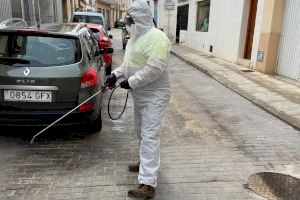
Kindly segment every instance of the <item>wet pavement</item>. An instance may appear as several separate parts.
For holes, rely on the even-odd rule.
[[[161,143],[161,168],[159,174],[159,184],[156,199],[192,200],[199,199],[263,199],[244,187],[251,175],[260,172],[269,171],[286,174],[300,178],[300,140],[299,131],[268,113],[197,70],[171,55],[170,66],[170,77],[172,85],[172,97],[169,107],[162,124]],[[40,137],[34,145],[29,144],[30,138],[37,130],[27,128],[9,129],[0,129],[0,199],[17,199],[40,200],[77,199],[116,200],[129,199],[126,191],[136,185],[137,174],[126,171],[128,162],[137,160],[138,156],[136,139],[133,129],[133,110],[131,97],[129,101],[125,114],[119,121],[109,121],[106,109],[108,94],[105,94],[103,102],[103,128],[101,132],[92,134],[80,133],[74,128],[55,128]],[[124,52],[121,48],[120,34],[119,30],[113,30],[115,51],[113,66],[117,66],[121,63]],[[112,100],[112,112],[118,113],[126,95],[125,91],[119,90]]]

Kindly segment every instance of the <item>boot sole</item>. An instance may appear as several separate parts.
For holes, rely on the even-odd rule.
[[[145,199],[149,199],[154,197],[154,195],[149,196],[145,196],[138,193],[132,192],[134,191],[129,191],[128,194],[128,196],[132,198]]]

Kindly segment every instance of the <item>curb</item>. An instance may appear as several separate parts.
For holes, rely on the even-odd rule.
[[[300,122],[299,122],[292,117],[283,113],[280,111],[276,110],[272,107],[258,99],[254,98],[250,95],[241,91],[241,90],[237,88],[233,85],[221,80],[221,79],[215,76],[211,71],[206,69],[202,66],[192,62],[189,60],[178,54],[172,50],[171,49],[171,54],[172,54],[181,60],[207,75],[223,85],[227,88],[231,90],[254,104],[259,107],[271,114],[282,121],[290,125],[295,128],[295,129],[300,130]]]

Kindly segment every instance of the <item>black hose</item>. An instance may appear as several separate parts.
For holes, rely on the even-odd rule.
[[[127,94],[125,103],[122,111],[118,117],[114,118],[111,116],[110,109],[110,103],[113,95],[116,89],[120,87],[120,85],[119,85],[115,87],[114,87],[111,92],[109,97],[108,104],[108,114],[111,120],[116,120],[120,119],[123,114],[124,114],[127,104],[129,93],[129,91],[127,91]]]

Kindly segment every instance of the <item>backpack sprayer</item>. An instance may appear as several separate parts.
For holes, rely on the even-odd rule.
[[[100,94],[104,94],[108,89],[107,90],[108,86],[104,84],[103,88],[91,96],[74,108],[52,123],[39,132],[33,136],[30,142],[30,144],[33,144],[36,138],[44,132],[66,117],[77,109],[82,105],[84,104],[93,98]],[[108,114],[111,120],[116,120],[120,119],[123,114],[124,114],[127,104],[129,94],[129,90],[127,93],[125,103],[123,108],[122,111],[118,117],[114,118],[111,116],[110,109],[110,103],[113,95],[116,89],[120,87],[120,85],[115,86],[109,89],[111,89],[112,90],[109,97],[108,104]]]

